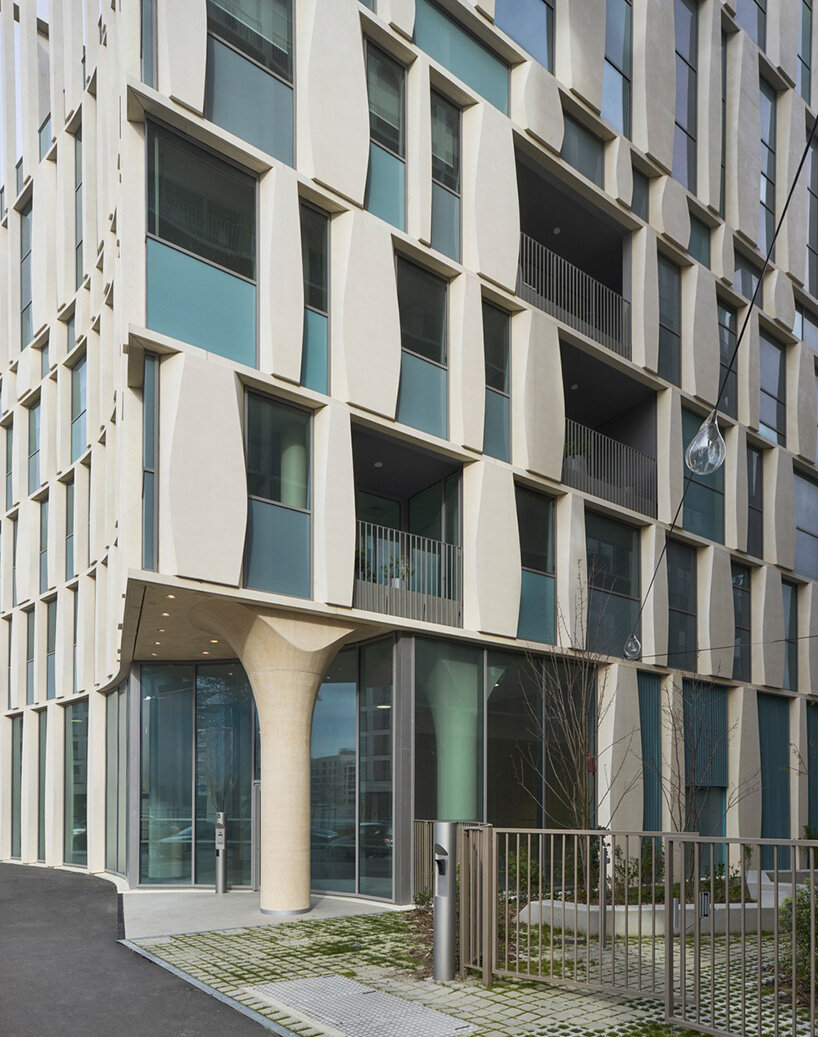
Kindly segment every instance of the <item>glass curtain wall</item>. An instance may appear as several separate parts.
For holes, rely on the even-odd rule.
[[[639,635],[638,622],[640,587],[639,536],[637,529],[588,511],[585,516],[588,571],[588,644],[592,651],[615,656],[623,656],[625,639],[632,633]]]
[[[23,739],[23,715],[12,716],[11,725],[11,758],[10,762],[11,808],[11,837],[10,854],[13,859],[21,859],[21,818],[22,796],[22,761]]]
[[[669,666],[694,672],[697,664],[697,596],[696,549],[674,540],[668,540],[666,555],[669,612],[668,621],[668,645],[667,660]]]
[[[630,0],[606,0],[606,15],[605,59],[603,70],[602,114],[621,134],[630,138],[631,128],[632,27],[632,9]]]
[[[401,332],[401,366],[397,413],[397,421],[445,439],[448,425],[447,316],[447,282],[426,270],[399,257],[397,261],[397,285]]]
[[[431,97],[432,185],[431,246],[456,261],[460,259],[461,222],[460,217],[460,108],[433,90]]]
[[[554,644],[556,627],[554,545],[554,505],[551,499],[532,490],[517,486],[515,492],[521,556],[521,592],[517,636],[522,639]]]
[[[369,161],[365,194],[365,206],[367,210],[401,230],[405,228],[406,188],[404,106],[405,68],[371,44],[366,45],[366,68],[370,126]]]
[[[512,827],[541,827],[543,823],[545,798],[543,786],[543,693],[541,675],[538,663],[517,654],[490,651],[487,655],[486,756],[486,819],[489,824]]]
[[[129,722],[129,689],[127,682],[109,694],[106,700],[106,830],[105,865],[107,870],[119,874],[128,874],[128,842],[127,838],[128,824],[128,744]]]
[[[66,864],[87,866],[87,803],[88,781],[88,700],[84,699],[65,706],[64,753],[64,860]]]
[[[329,392],[329,243],[330,221],[327,215],[302,201],[300,205],[300,219],[302,254],[304,299],[304,323],[303,328],[301,382],[306,387],[325,394]]]
[[[485,394],[484,429],[483,452],[504,461],[510,461],[510,438],[511,432],[510,409],[510,314],[484,301],[482,307],[486,389]]]
[[[780,695],[759,693],[757,697],[758,721],[760,740],[761,800],[761,838],[786,839],[791,838],[790,813],[790,774],[791,770],[789,720],[790,699]],[[775,867],[775,845],[761,847],[761,867],[767,869]],[[780,868],[787,868],[789,864],[789,847],[779,846],[777,863]]]

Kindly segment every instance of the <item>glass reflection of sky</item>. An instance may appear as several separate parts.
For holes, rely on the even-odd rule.
[[[342,749],[356,749],[356,682],[324,683],[321,688],[316,705],[311,740],[311,755],[313,759],[334,755]]]

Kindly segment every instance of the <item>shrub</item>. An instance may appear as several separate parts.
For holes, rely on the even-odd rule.
[[[810,885],[797,887],[795,891],[795,958],[794,962],[791,935],[793,924],[793,898],[789,897],[783,901],[779,909],[779,958],[783,973],[790,975],[798,995],[809,997],[811,978],[818,975],[818,940],[814,954],[811,947],[811,896]],[[815,905],[813,909],[816,930],[818,930],[818,890],[814,896]]]

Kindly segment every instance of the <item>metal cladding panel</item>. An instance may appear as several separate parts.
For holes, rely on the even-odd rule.
[[[790,825],[790,770],[789,699],[778,695],[759,693],[757,697],[759,730],[762,810],[761,838],[789,838],[791,834]],[[775,863],[774,846],[762,847],[762,867],[771,868]],[[788,867],[789,853],[779,849],[778,858],[779,867]]]
[[[648,831],[662,831],[662,799],[660,779],[661,767],[661,675],[651,673],[639,672],[637,676],[638,687],[643,773],[644,804],[643,809],[643,830]]]

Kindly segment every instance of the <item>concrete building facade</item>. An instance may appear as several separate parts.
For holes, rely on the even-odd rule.
[[[696,709],[712,734],[706,775],[678,777],[703,833],[789,837],[818,824],[818,145],[798,183],[732,373],[727,366],[818,105],[818,27],[805,0],[218,0],[4,0],[0,6],[0,437],[5,443],[5,496],[0,523],[0,837],[0,858],[119,873],[133,885],[212,884],[214,811],[227,810],[231,882],[260,887],[263,910],[303,911],[312,889],[409,901],[414,820],[436,817],[535,827],[564,821],[545,778],[521,779],[521,743],[539,760],[549,755],[549,704],[532,718],[542,660],[592,652],[601,690],[594,779],[597,824],[652,831],[676,823],[664,783],[675,757],[665,703],[680,703],[690,769]],[[724,469],[686,485],[683,451],[722,389],[718,416],[728,446]],[[624,639],[636,629],[642,658],[624,659]]]

